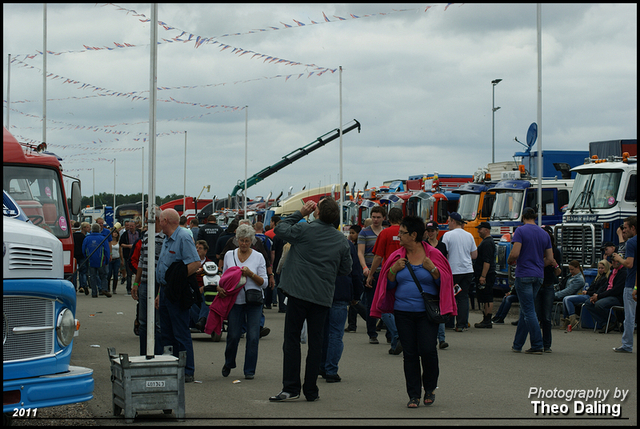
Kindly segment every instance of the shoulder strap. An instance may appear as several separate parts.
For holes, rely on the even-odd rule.
[[[421,294],[425,293],[424,292],[412,268],[410,263],[407,262],[406,267],[409,271],[413,279]]]
[[[234,249],[232,252],[232,257],[233,255],[235,265],[238,266],[238,264],[236,260],[236,257],[237,249]]]

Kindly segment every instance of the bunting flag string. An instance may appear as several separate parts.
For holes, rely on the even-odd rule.
[[[79,81],[52,73],[48,73],[46,78],[62,81],[63,84],[81,85],[76,88],[82,90],[91,89],[100,93],[94,95],[90,95],[82,97],[71,97],[52,99],[47,99],[47,101],[57,101],[76,100],[110,96],[130,98],[130,101],[147,101],[148,97],[141,96],[140,94],[148,93],[148,90],[142,91],[120,92],[100,87],[87,83],[83,83]],[[276,79],[285,77],[285,82],[291,77],[297,75],[295,74],[279,75],[269,77],[265,77],[229,82],[210,84],[169,87],[157,87],[158,91],[190,89],[211,87],[240,84],[256,81]],[[230,108],[237,108],[236,106],[218,105],[213,105],[183,101],[180,101],[170,97],[170,100],[162,99],[156,100],[160,102],[172,102],[210,109],[215,107]],[[298,79],[306,74],[307,78],[313,75],[317,76],[321,76],[327,72],[335,73],[337,69],[325,69],[320,72],[307,72],[298,74]],[[17,59],[12,59],[11,63],[16,63],[24,67],[38,71],[42,74],[42,69]],[[22,103],[41,102],[41,100],[18,100],[11,103]]]
[[[440,5],[434,5],[432,6],[426,6],[424,10],[421,8],[399,9],[392,9],[392,12],[387,12],[373,13],[357,15],[350,13],[348,17],[343,17],[335,15],[332,16],[333,20],[329,19],[323,11],[322,13],[323,19],[319,22],[309,19],[310,23],[306,24],[293,18],[292,20],[296,25],[287,24],[281,21],[282,27],[270,26],[263,28],[254,29],[247,31],[222,34],[217,36],[209,37],[194,36],[186,31],[170,25],[162,21],[158,21],[158,25],[168,31],[173,30],[183,31],[181,35],[189,34],[189,39],[186,41],[195,41],[196,47],[210,40],[226,37],[237,36],[284,29],[296,28],[313,25],[344,21],[352,19],[370,18],[377,16],[387,16],[398,13],[409,12],[426,12],[430,9]],[[106,3],[100,7],[110,6],[114,7],[119,11],[124,11],[128,14],[130,13],[135,17],[143,17],[139,21],[149,23],[150,19],[132,9],[127,9],[121,6],[111,3]],[[445,11],[455,3],[446,3],[444,10]],[[463,2],[460,6],[464,5]]]

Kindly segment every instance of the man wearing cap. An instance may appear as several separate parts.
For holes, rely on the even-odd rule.
[[[469,291],[474,272],[472,260],[477,258],[477,248],[472,234],[464,230],[464,222],[458,212],[450,212],[448,219],[448,225],[449,231],[443,235],[442,242],[446,245],[448,253],[448,259],[452,270],[454,286],[456,284],[460,286],[461,290],[456,296],[456,302],[458,310],[458,314],[455,319],[457,323],[455,327],[456,332],[462,332],[466,330],[468,325],[469,305]],[[452,317],[448,323],[453,324]]]
[[[544,267],[550,265],[557,267],[558,265],[554,258],[550,236],[546,231],[536,225],[536,211],[528,206],[523,213],[523,225],[517,228],[512,239],[513,246],[507,261],[509,265],[517,264],[515,272],[515,288],[520,304],[520,315],[512,348],[514,352],[521,352],[528,334],[530,338],[531,348],[524,353],[541,355],[544,351],[541,330],[535,310],[534,300],[543,282],[544,276]]]
[[[496,268],[495,263],[495,245],[491,233],[491,225],[486,221],[480,223],[477,227],[479,236],[482,240],[477,249],[477,257],[474,261],[474,273],[476,285],[478,302],[483,307],[483,318],[482,322],[474,324],[474,328],[492,328],[492,324],[491,320],[493,308],[493,292],[492,290],[496,275],[495,272]]]
[[[605,244],[604,242],[603,249],[604,253],[602,259],[606,259],[610,264],[612,261],[612,256],[616,251],[616,247],[614,243],[610,242],[606,242]]]

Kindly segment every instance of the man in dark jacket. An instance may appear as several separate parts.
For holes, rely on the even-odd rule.
[[[610,308],[614,306],[621,306],[627,272],[626,268],[621,265],[619,261],[613,260],[612,265],[612,271],[609,277],[609,281],[591,296],[590,300],[583,303],[582,311],[587,310],[591,315],[593,319],[598,325],[603,326],[606,324]],[[599,331],[602,333],[609,331],[606,326]]]
[[[215,215],[209,215],[207,219],[207,223],[199,228],[197,236],[193,238],[196,240],[202,240],[206,241],[209,247],[207,253],[206,257],[213,261],[218,261],[216,254],[216,246],[218,239],[224,230],[221,226],[217,224],[217,219]]]
[[[354,244],[349,241],[350,250],[352,261],[352,270],[350,274],[336,277],[333,303],[325,322],[322,358],[320,366],[320,374],[329,383],[342,381],[338,373],[338,364],[342,354],[344,346],[343,342],[344,328],[347,319],[349,303],[359,296],[363,293],[363,272],[359,263],[357,250]]]
[[[273,402],[287,401],[298,399],[302,390],[308,402],[318,400],[317,379],[320,367],[325,319],[332,304],[335,288],[335,280],[338,275],[346,275],[352,271],[352,261],[346,237],[334,228],[333,223],[339,216],[339,206],[333,199],[329,198],[316,203],[310,200],[299,211],[281,220],[275,229],[275,234],[291,244],[281,274],[281,286],[288,299],[284,330],[283,388],[279,394],[269,398]],[[300,335],[305,319],[308,327],[308,346],[304,382],[302,386],[300,378],[301,362]],[[309,223],[299,221],[313,212],[316,220]]]

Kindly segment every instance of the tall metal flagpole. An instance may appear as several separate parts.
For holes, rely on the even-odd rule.
[[[339,161],[339,173],[340,195],[340,199],[339,206],[340,214],[339,223],[341,229],[343,226],[343,209],[345,197],[344,193],[345,189],[343,179],[343,141],[342,106],[342,68],[340,65],[339,70],[339,101],[340,105],[339,110],[339,146],[340,150]]]
[[[245,164],[245,168],[244,191],[244,219],[247,219],[247,191],[248,169],[248,106],[245,106]]]
[[[47,98],[46,100],[47,88],[46,82],[47,76],[47,5],[45,2],[43,5],[43,131],[42,143],[46,143],[46,106]],[[95,202],[94,205],[95,208]]]
[[[10,129],[10,81],[11,59],[11,54],[8,54],[8,58],[7,79],[7,104],[6,125],[7,129]]]
[[[156,107],[157,85],[157,4],[153,3],[151,11],[150,28],[150,103],[149,126],[149,193],[148,228],[148,268],[147,285],[148,289],[147,298],[147,341],[146,358],[151,360],[154,356],[155,344],[155,267],[156,263],[155,258],[155,232],[156,224],[155,211],[153,207],[155,203],[155,167],[156,145]]]
[[[116,198],[116,158],[114,158],[114,186],[113,205],[113,222],[115,226],[115,218]]]
[[[537,167],[538,175],[537,197],[538,211],[538,225],[542,227],[542,133],[542,69],[542,61],[541,52],[542,48],[541,41],[541,4],[537,3],[537,47],[538,53],[537,57],[538,69],[537,107],[538,148],[538,163]]]
[[[184,158],[184,169],[183,190],[183,208],[182,212],[185,217],[186,215],[186,187],[187,165],[187,132],[185,129],[185,140],[184,151],[185,149]]]
[[[142,175],[142,182],[141,180],[142,185],[141,200],[142,222],[142,229],[144,229],[145,222],[144,207],[144,193],[145,195],[144,188],[144,146],[140,149],[142,149],[142,167],[141,171]],[[115,214],[115,207],[114,209],[114,216]]]

